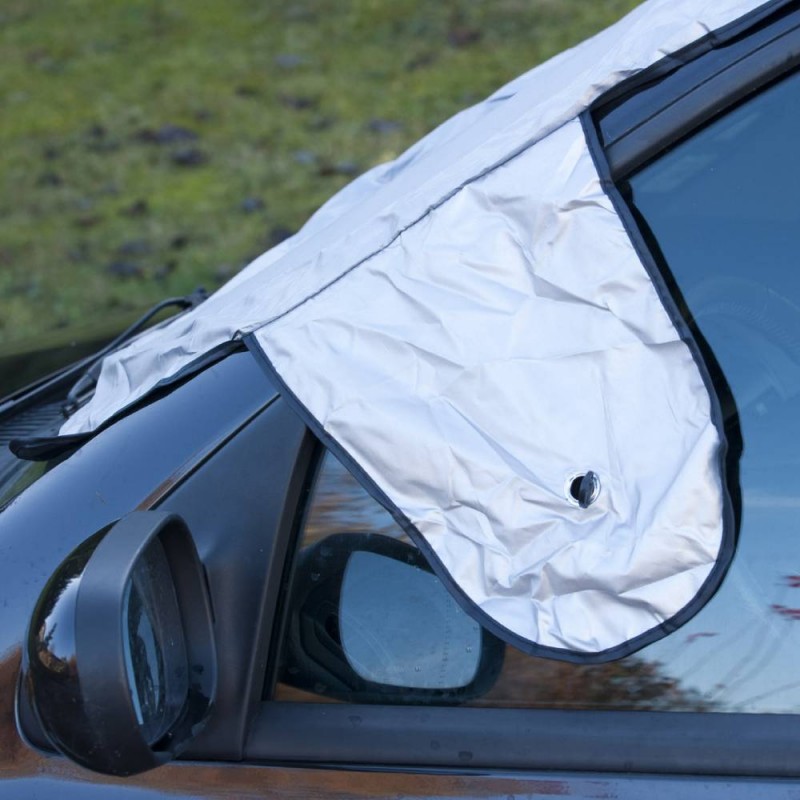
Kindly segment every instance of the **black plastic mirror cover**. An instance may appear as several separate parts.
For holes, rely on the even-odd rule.
[[[146,771],[174,758],[201,731],[212,706],[216,684],[216,664],[211,606],[203,569],[188,528],[179,516],[152,511],[133,513],[91,537],[65,559],[46,586],[35,609],[27,637],[23,668],[23,683],[41,727],[56,749],[85,767],[102,773],[124,776]]]
[[[390,685],[367,680],[353,669],[343,648],[339,621],[342,587],[348,562],[354,553],[365,552],[391,559],[432,574],[432,570],[420,551],[407,543],[380,534],[336,533],[303,549],[298,555],[291,586],[280,681],[306,691],[349,702],[395,704],[458,704],[484,695],[494,684],[502,668],[506,645],[483,628],[480,635],[480,655],[473,679],[466,685],[449,688],[421,688]]]

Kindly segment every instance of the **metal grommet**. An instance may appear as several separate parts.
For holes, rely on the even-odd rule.
[[[565,492],[567,500],[572,504],[581,508],[587,508],[595,502],[599,496],[601,489],[601,485],[599,477],[596,473],[591,470],[585,473],[576,473],[568,478],[565,485]]]

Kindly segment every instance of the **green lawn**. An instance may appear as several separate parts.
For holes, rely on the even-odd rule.
[[[317,206],[361,171],[393,157],[458,109],[477,101],[514,76],[607,25],[638,4],[636,0],[160,0],[2,0],[0,20],[0,344],[135,310],[168,294],[183,293],[201,284],[212,290],[264,250],[298,228]]]

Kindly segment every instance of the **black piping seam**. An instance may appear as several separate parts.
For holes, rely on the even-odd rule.
[[[720,399],[700,347],[639,228],[632,213],[611,177],[610,166],[600,143],[598,133],[592,121],[591,111],[587,110],[580,116],[589,149],[600,178],[601,187],[609,198],[631,241],[638,257],[649,277],[670,320],[689,350],[701,376],[710,400],[711,420],[717,430],[720,442],[717,458],[722,490],[722,535],[719,552],[714,566],[694,598],[670,619],[643,635],[649,639],[642,646],[670,633],[689,621],[711,598],[719,588],[731,564],[734,555],[738,533],[738,521],[730,486],[731,475],[728,466],[729,441],[726,432]]]
[[[794,3],[797,0],[770,0],[747,14],[718,29],[712,31],[672,54],[668,55],[641,71],[624,80],[606,92],[591,104],[591,109],[603,111],[603,105],[610,109],[616,105],[618,101],[626,99],[640,90],[666,77],[688,63],[715,49],[728,44],[748,33],[753,28]]]
[[[376,249],[360,259],[313,292],[264,322],[247,329],[245,336],[256,333],[260,330],[282,319],[312,301],[345,278],[361,266],[389,249],[409,231],[472,184],[477,182],[521,156],[533,147],[575,121],[576,117],[571,117],[540,132],[535,139],[526,141],[505,154],[496,161],[467,178],[459,185],[449,190],[437,200],[426,207],[424,211],[408,222],[387,241]]]
[[[621,659],[671,633],[687,621],[698,609],[682,618],[685,609],[669,620],[617,646],[596,652],[574,651],[537,644],[504,627],[479,607],[456,582],[431,546],[416,527],[382,490],[341,444],[317,421],[282,378],[257,340],[255,333],[244,336],[244,343],[279,389],[284,399],[314,434],[342,463],[373,499],[383,506],[424,555],[435,573],[462,609],[490,633],[528,655],[579,664],[598,664]]]
[[[7,447],[20,460],[45,461],[69,453],[81,447],[100,433],[121,419],[157,398],[157,393],[199,372],[241,348],[241,342],[237,340],[229,340],[221,343],[186,365],[174,374],[158,382],[142,396],[120,409],[96,428],[88,432],[70,435],[12,440]]]

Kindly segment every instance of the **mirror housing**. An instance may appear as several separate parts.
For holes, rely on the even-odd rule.
[[[211,709],[216,687],[216,663],[211,606],[205,575],[189,530],[180,517],[156,511],[135,512],[91,537],[64,560],[44,589],[32,616],[23,657],[23,688],[44,733],[57,750],[83,766],[105,774],[125,776],[149,770],[174,758],[202,730]]]
[[[434,574],[421,551],[400,540],[379,534],[335,533],[305,548],[298,554],[290,592],[283,666],[278,680],[296,688],[348,702],[410,704],[458,704],[484,695],[495,684],[504,660],[505,644],[469,618]],[[356,608],[360,598],[375,596],[375,604],[363,613]],[[463,667],[452,664],[461,649],[470,649]]]

